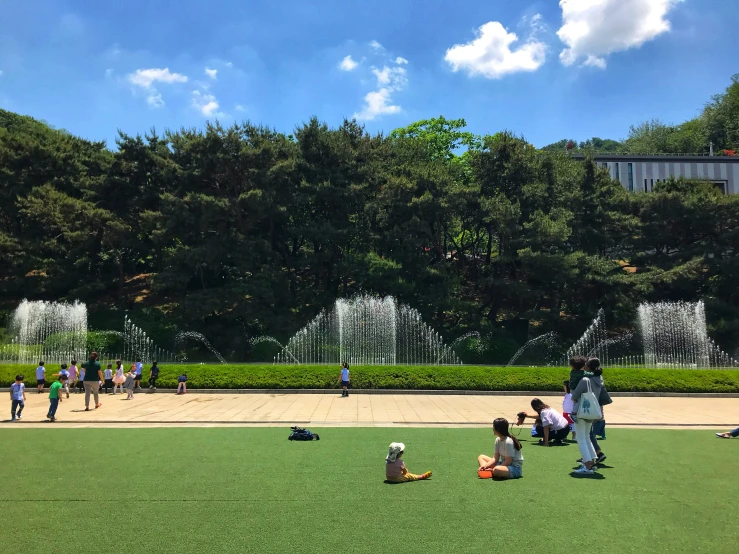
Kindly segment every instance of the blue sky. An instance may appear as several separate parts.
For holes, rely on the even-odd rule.
[[[561,138],[625,138],[630,125],[655,117],[672,124],[695,116],[711,95],[723,91],[739,68],[733,61],[739,48],[739,2],[732,0],[486,0],[451,1],[227,0],[190,1],[6,0],[2,3],[2,32],[0,36],[0,107],[33,116],[90,139],[105,139],[112,146],[118,129],[131,134],[158,129],[202,126],[208,118],[228,123],[247,119],[288,132],[314,114],[333,126],[356,115],[372,132],[390,130],[429,117],[465,118],[471,131],[483,134],[510,128],[540,147]]]

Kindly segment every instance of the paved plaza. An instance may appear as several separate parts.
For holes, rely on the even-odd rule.
[[[10,402],[6,404],[7,412],[1,423],[3,428],[38,426],[72,427],[129,426],[284,426],[290,424],[319,427],[336,426],[381,427],[403,426],[420,427],[462,427],[489,426],[496,417],[504,417],[513,422],[516,413],[523,410],[532,413],[529,403],[533,395],[522,396],[411,394],[352,394],[346,399],[337,394],[200,393],[194,392],[179,396],[172,393],[139,393],[131,400],[126,400],[124,395],[101,394],[101,409],[84,411],[84,394],[74,393],[60,404],[55,424],[44,422],[48,407],[48,392],[41,395],[32,390],[28,394],[22,421],[10,422]],[[604,410],[609,427],[729,428],[739,426],[739,399],[702,397],[618,397]],[[562,396],[540,397],[554,408],[561,410]]]

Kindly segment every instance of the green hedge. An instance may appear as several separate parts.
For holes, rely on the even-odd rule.
[[[568,378],[569,370],[565,368],[541,367],[495,367],[466,365],[433,367],[411,366],[351,366],[352,387],[364,389],[474,390],[491,391],[543,391],[562,392],[562,381]],[[339,368],[322,366],[253,365],[249,364],[185,365],[174,364],[169,366],[162,364],[158,388],[176,388],[178,375],[185,371],[188,375],[188,389],[311,389],[338,388]],[[603,375],[610,392],[628,392],[739,393],[739,370],[690,370],[606,368]],[[29,386],[35,385],[35,366],[7,365],[0,365],[0,386],[8,387],[17,373],[23,373]],[[47,376],[59,371],[57,367],[48,365]],[[148,378],[149,368],[144,368],[144,384]]]

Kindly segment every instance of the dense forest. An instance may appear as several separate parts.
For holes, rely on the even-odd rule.
[[[698,118],[673,127],[655,121],[634,126],[626,140],[564,141],[539,150],[511,131],[479,136],[467,132],[465,120],[429,119],[384,135],[370,135],[353,120],[333,129],[313,118],[289,135],[245,122],[227,127],[217,124],[139,136],[120,135],[115,148],[79,138],[31,118],[0,110],[0,306],[6,318],[22,298],[82,300],[88,304],[93,328],[120,328],[125,312],[164,348],[170,346],[175,331],[198,330],[230,359],[268,358],[250,350],[248,338],[268,333],[283,341],[336,299],[359,292],[389,294],[419,310],[428,323],[451,339],[476,330],[484,337],[475,350],[479,362],[502,362],[526,339],[554,329],[564,341],[579,336],[601,306],[606,310],[609,328],[631,327],[639,301],[668,299],[706,299],[711,335],[729,352],[736,348],[739,337],[739,196],[724,196],[710,184],[679,180],[661,183],[653,193],[629,194],[588,158],[589,150],[640,152],[706,152],[711,141],[717,154],[730,155],[739,147],[739,79],[737,75],[725,93],[712,98]],[[585,155],[584,161],[566,153],[566,143]]]

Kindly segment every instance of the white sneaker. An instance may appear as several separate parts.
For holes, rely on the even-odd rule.
[[[588,469],[583,463],[577,470],[574,470],[574,473],[577,474],[587,475],[591,475],[594,473],[592,469]]]
[[[21,420],[22,418],[22,417],[20,414],[16,416],[16,418],[17,420]]]

